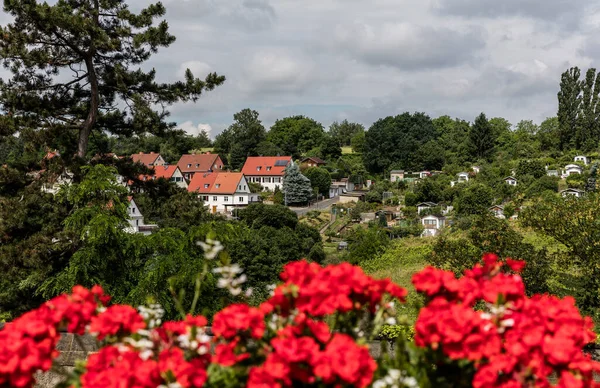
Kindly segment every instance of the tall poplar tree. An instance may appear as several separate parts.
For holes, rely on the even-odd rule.
[[[140,66],[162,47],[167,47],[176,40],[169,32],[167,21],[154,22],[166,13],[162,3],[151,4],[137,14],[130,11],[124,0],[58,0],[52,5],[31,0],[4,0],[4,11],[14,17],[13,22],[0,28],[0,60],[12,73],[11,80],[0,80],[0,110],[7,114],[0,122],[0,134],[8,134],[30,130],[46,135],[51,139],[69,134],[76,138],[76,152],[79,157],[85,156],[92,131],[103,131],[123,135],[147,132],[161,134],[175,126],[165,121],[168,116],[167,106],[179,101],[196,101],[203,91],[210,90],[223,83],[225,78],[214,73],[208,74],[204,80],[196,78],[188,68],[183,81],[171,83],[160,83],[155,80],[156,70],[144,71]]]
[[[558,99],[558,113],[557,113],[559,124],[559,147],[561,150],[568,149],[571,144],[575,139],[578,113],[581,105],[581,92],[580,69],[577,67],[573,67],[561,74],[560,90],[557,95]]]
[[[577,149],[584,149],[588,150],[597,146],[600,134],[600,103],[599,99],[600,87],[600,73],[596,74],[596,68],[590,68],[586,73],[586,77],[582,84],[582,91],[581,102],[577,122],[576,143]]]

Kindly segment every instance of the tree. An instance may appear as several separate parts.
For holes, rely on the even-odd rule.
[[[375,122],[366,133],[365,148],[363,155],[363,162],[368,171],[375,173],[382,173],[393,165],[399,168],[408,169],[419,169],[420,161],[415,157],[420,146],[435,138],[436,132],[430,117],[423,113],[411,114],[407,112],[400,115],[386,117]]]
[[[229,126],[226,130],[216,137],[214,151],[220,155],[225,157],[229,166],[234,169],[240,169],[248,156],[259,156],[259,146],[264,147],[264,143],[266,139],[266,131],[259,118],[259,112],[247,108],[234,114],[234,123]]]
[[[444,151],[443,155],[438,156],[444,159],[448,163],[463,165],[468,161],[469,155],[468,144],[466,144],[465,140],[468,136],[470,126],[467,121],[459,119],[453,119],[449,116],[441,116],[432,120],[432,121],[436,131],[436,142],[441,146]]]
[[[321,145],[325,134],[321,124],[310,118],[303,116],[292,116],[277,120],[270,130],[267,136],[267,140],[283,150],[286,155],[290,155],[297,159],[303,154]]]
[[[582,97],[577,119],[576,146],[579,149],[585,149],[589,150],[598,146],[598,139],[600,135],[600,102],[598,94],[600,93],[600,73],[596,74],[596,68],[590,68],[586,73],[586,77],[582,84]]]
[[[180,101],[196,101],[203,91],[211,90],[225,81],[224,77],[211,72],[204,81],[194,77],[189,68],[185,74],[185,81],[168,84],[155,82],[156,70],[145,72],[139,66],[161,47],[168,47],[176,38],[169,33],[166,20],[154,26],[154,20],[166,14],[162,3],[151,4],[138,14],[131,12],[123,0],[107,0],[59,1],[54,4],[7,0],[4,4],[4,10],[15,18],[13,23],[1,28],[0,55],[6,67],[11,69],[13,76],[12,80],[0,82],[0,110],[10,113],[3,119],[5,127],[10,125],[13,132],[34,128],[57,136],[62,132],[77,132],[76,150],[79,157],[85,157],[91,131],[125,134],[145,132],[160,133],[172,128],[175,124],[164,122],[169,113],[164,110],[155,110],[155,106],[164,106]]]
[[[569,148],[575,141],[577,126],[577,118],[582,101],[581,92],[582,85],[579,79],[581,70],[577,67],[573,67],[561,74],[560,90],[558,93],[558,113],[557,113],[559,124],[559,148],[562,150]]]
[[[336,139],[329,135],[325,135],[323,139],[320,147],[321,153],[321,157],[325,160],[329,161],[336,160],[342,155],[342,151]]]
[[[540,124],[537,136],[540,143],[540,150],[543,151],[555,150],[559,149],[560,145],[560,138],[561,134],[560,129],[560,125],[558,117],[548,117]]]
[[[352,151],[356,153],[363,153],[365,148],[365,132],[361,132],[356,134],[352,137],[351,142]]]
[[[341,122],[336,121],[331,124],[329,128],[329,133],[333,138],[337,140],[339,146],[350,146],[353,138],[360,133],[364,133],[365,129],[363,125],[358,123],[352,123],[345,119]]]
[[[331,186],[331,176],[327,170],[323,168],[319,167],[315,167],[305,170],[304,175],[310,180],[312,188],[317,188],[319,193],[327,197],[329,196],[329,190]]]
[[[494,132],[487,119],[484,113],[481,113],[476,119],[470,130],[468,139],[469,141],[472,156],[479,159],[488,159],[492,154],[495,144]]]
[[[286,205],[293,204],[302,204],[307,203],[312,196],[311,182],[306,176],[302,175],[297,165],[292,161],[284,170],[283,184],[282,191],[284,194]]]
[[[456,200],[456,210],[459,215],[474,215],[487,213],[488,209],[491,205],[494,197],[494,192],[490,187],[479,183],[475,183],[470,185],[460,192]]]
[[[520,160],[517,166],[516,173],[517,177],[521,177],[527,175],[531,175],[533,178],[538,179],[544,176],[546,176],[546,172],[544,164],[541,160],[537,159],[538,160]]]

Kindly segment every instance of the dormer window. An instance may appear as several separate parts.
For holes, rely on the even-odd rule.
[[[187,167],[190,168],[191,168],[192,165],[191,164],[187,164]]]
[[[196,168],[199,168],[199,164],[196,164]]]
[[[208,188],[209,186],[209,185],[207,182],[205,185],[204,183],[204,188]]]
[[[257,166],[257,171],[260,171],[261,170],[261,166]]]
[[[266,169],[268,171],[272,170],[271,169],[271,166],[267,166]]]
[[[215,187],[218,188],[220,187],[220,184],[216,184]]]

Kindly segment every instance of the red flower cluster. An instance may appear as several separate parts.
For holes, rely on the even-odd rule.
[[[430,298],[429,303],[421,310],[415,326],[416,332],[415,341],[418,346],[439,349],[452,360],[465,359],[472,361],[477,369],[473,382],[473,387],[517,387],[526,385],[549,386],[548,378],[554,372],[558,373],[560,386],[569,387],[600,386],[593,382],[592,373],[600,370],[600,365],[582,353],[583,346],[595,339],[590,318],[582,318],[572,298],[561,299],[546,295],[529,298],[525,295],[523,282],[519,275],[500,272],[503,265],[496,255],[486,254],[483,265],[477,265],[471,270],[467,270],[462,278],[456,279],[453,273],[429,267],[414,276],[413,281],[416,289]],[[525,263],[509,259],[506,263],[513,271],[519,272]],[[486,311],[475,311],[473,307],[477,301],[485,301]]]
[[[286,265],[281,277],[285,283],[276,289],[274,295],[263,307],[269,310],[276,307],[281,314],[288,315],[294,308],[315,317],[320,317],[338,312],[347,312],[353,310],[361,310],[366,306],[372,313],[377,307],[381,302],[385,293],[403,301],[407,294],[406,290],[393,283],[388,279],[376,280],[366,275],[360,267],[345,263],[338,265],[330,265],[323,268],[317,264],[304,261],[298,261]]]
[[[37,309],[27,313],[8,324],[0,333],[0,386],[6,385],[18,387],[30,386],[34,383],[33,376],[37,370],[49,371],[53,359],[59,355],[55,349],[60,337],[59,330],[64,324],[70,332],[83,333],[86,326],[95,314],[99,303],[103,304],[108,302],[109,298],[105,295],[100,287],[94,287],[91,291],[79,286],[75,286],[71,295],[62,295],[47,302]]]
[[[125,305],[114,305],[109,307],[103,312],[92,318],[89,330],[91,333],[97,335],[98,339],[102,340],[108,335],[115,335],[119,334],[124,335],[133,333],[146,327],[145,323],[142,318],[133,307]]]

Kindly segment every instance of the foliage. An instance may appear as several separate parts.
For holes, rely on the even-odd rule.
[[[214,152],[220,155],[232,169],[241,169],[247,157],[250,156],[267,155],[265,154],[259,154],[259,147],[264,149],[266,138],[266,131],[259,118],[259,112],[247,108],[233,115],[234,123],[221,133],[215,137]]]
[[[138,14],[131,12],[123,0],[59,2],[52,5],[30,1],[6,1],[3,10],[14,17],[14,22],[1,28],[0,57],[13,74],[13,79],[0,82],[0,109],[11,114],[3,117],[3,128],[12,128],[12,132],[46,134],[81,157],[85,157],[91,132],[105,132],[126,135],[145,132],[163,133],[175,125],[165,122],[168,112],[155,110],[155,106],[165,106],[180,101],[196,101],[203,91],[211,90],[225,81],[224,77],[211,73],[203,80],[194,77],[189,68],[185,73],[185,80],[169,84],[155,82],[156,70],[145,72],[139,66],[161,47],[167,47],[176,40],[168,31],[166,20],[154,25],[154,20],[166,14],[162,3],[150,4]],[[66,142],[58,139],[66,135]]]
[[[455,208],[458,215],[469,215],[484,214],[488,212],[488,209],[492,204],[494,196],[493,190],[488,186],[478,183],[473,183],[461,191],[455,201]]]
[[[282,192],[284,193],[285,201],[286,205],[291,204],[306,204],[312,196],[311,181],[301,173],[298,166],[293,161],[287,165],[284,171]]]
[[[330,126],[328,131],[331,136],[332,137],[337,140],[339,146],[350,146],[354,137],[360,134],[364,134],[365,129],[363,125],[358,123],[352,123],[345,119],[341,122],[334,121]],[[356,150],[355,150],[355,152],[361,152]]]
[[[364,153],[365,150],[366,140],[365,132],[359,132],[352,137],[351,142],[352,151],[356,153]]]
[[[354,264],[358,264],[364,261],[377,256],[384,252],[385,248],[389,245],[390,241],[388,233],[384,230],[376,226],[372,226],[366,229],[359,226],[357,226],[348,233],[345,238],[349,242],[348,250],[347,261]]]
[[[520,160],[518,164],[516,169],[516,173],[517,177],[521,177],[525,175],[531,175],[533,178],[538,179],[547,175],[545,169],[543,162],[540,160]]]
[[[322,125],[310,118],[303,116],[293,116],[277,120],[268,133],[267,140],[282,150],[285,155],[289,155],[296,159],[308,151],[321,145],[325,135]]]
[[[392,166],[407,169],[422,169],[422,162],[416,158],[418,148],[435,137],[435,129],[429,116],[423,113],[416,113],[412,115],[407,113],[395,116],[389,116],[374,123],[366,133],[365,149],[363,155],[364,165],[369,172],[380,173],[389,170]]]
[[[475,158],[480,159],[487,159],[491,157],[494,149],[496,139],[495,134],[491,126],[484,113],[481,113],[475,120],[469,132],[468,140],[471,151],[471,155]]]
[[[313,167],[304,171],[304,175],[309,179],[312,187],[317,188],[319,193],[327,197],[329,196],[329,190],[331,186],[331,176],[327,170],[321,167]]]

